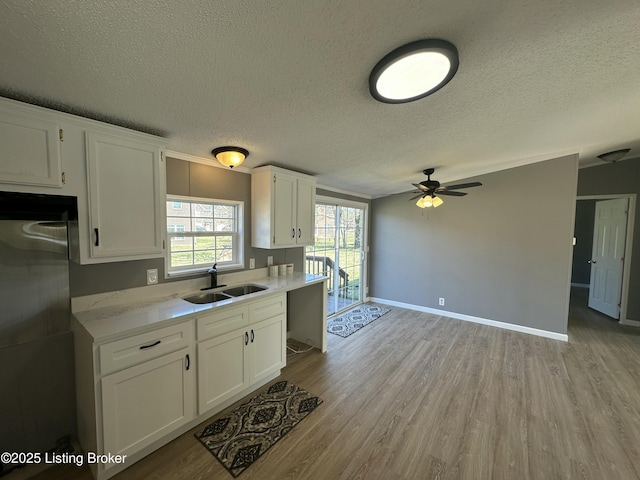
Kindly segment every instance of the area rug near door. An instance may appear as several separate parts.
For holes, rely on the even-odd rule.
[[[321,399],[287,381],[283,380],[271,385],[267,391],[258,395],[229,414],[219,418],[195,435],[198,439],[230,473],[233,477],[237,477],[297,424],[322,403]]]
[[[344,337],[348,336],[372,322],[381,316],[391,311],[388,309],[368,304],[362,304],[328,320],[327,325],[327,332]]]

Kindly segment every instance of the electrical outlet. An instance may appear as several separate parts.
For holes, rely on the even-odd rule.
[[[267,266],[269,266],[273,265],[273,256],[268,256],[267,259]]]
[[[255,258],[250,258],[249,261],[249,269],[255,269]]]
[[[157,284],[158,282],[158,269],[148,269],[147,272],[147,285]]]
[[[445,298],[441,297],[439,297],[439,306],[444,306],[445,304]]]

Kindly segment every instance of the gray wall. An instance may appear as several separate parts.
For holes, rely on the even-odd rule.
[[[245,238],[244,247],[245,271],[249,265],[249,258],[255,258],[256,269],[267,267],[267,256],[274,256],[274,264],[283,263],[294,263],[295,271],[304,271],[304,248],[278,249],[270,250],[251,248],[251,175],[249,174],[171,158],[167,158],[167,194],[229,200],[237,200],[244,201],[244,228]],[[189,278],[206,277],[207,273],[164,279],[164,258],[155,259],[88,265],[80,265],[70,261],[70,291],[72,297],[87,295],[137,287],[146,285],[146,270],[150,268],[158,268],[160,283],[182,280]]]
[[[410,194],[400,194],[373,200],[372,207],[370,296],[564,334],[567,330],[568,303],[577,175],[577,156],[569,156],[463,180],[483,182],[483,186],[468,190],[469,195],[463,198],[443,197],[445,203],[436,209],[421,209],[408,201]],[[438,297],[445,297],[445,307],[438,305]]]
[[[611,164],[604,164],[600,166],[580,169],[578,179],[578,196],[621,194],[640,194],[640,157]],[[630,268],[630,274],[629,291],[627,307],[627,319],[640,321],[640,206],[636,205],[634,221],[635,225],[632,248],[633,253]]]
[[[572,274],[571,282],[577,284],[584,284],[588,285],[590,282],[590,264],[586,262],[591,259],[592,253],[593,236],[595,209],[596,200],[578,200],[576,206],[574,235],[576,242],[573,253]]]

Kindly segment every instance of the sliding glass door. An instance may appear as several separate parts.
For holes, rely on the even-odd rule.
[[[328,201],[317,201],[315,216],[315,244],[306,248],[306,269],[308,273],[322,274],[330,278],[327,283],[328,309],[329,315],[339,312],[355,304],[362,302],[363,298],[365,263],[365,232],[366,206],[358,206],[328,203]]]

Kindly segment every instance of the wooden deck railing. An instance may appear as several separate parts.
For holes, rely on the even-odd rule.
[[[306,264],[306,272],[312,274],[325,275],[329,278],[328,285],[329,290],[332,290],[334,285],[335,263],[331,258],[323,256],[306,255],[307,266]],[[342,268],[338,269],[339,279],[339,287],[347,287],[349,280],[349,274],[345,272]]]

